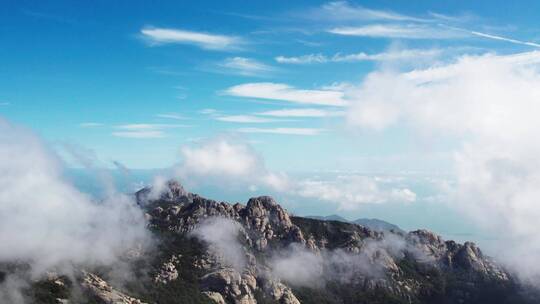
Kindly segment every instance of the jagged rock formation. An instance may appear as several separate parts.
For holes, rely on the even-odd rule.
[[[538,303],[522,296],[520,287],[509,273],[488,257],[473,243],[457,244],[425,230],[419,230],[408,233],[397,231],[376,231],[357,224],[290,216],[275,200],[267,196],[252,198],[245,204],[232,204],[210,200],[188,192],[177,182],[169,181],[163,189],[144,188],[135,194],[139,205],[145,209],[149,228],[156,237],[156,248],[130,256],[128,266],[131,276],[120,286],[113,280],[112,269],[100,267],[90,269],[72,282],[58,287],[58,279],[46,278],[44,294],[39,293],[39,297],[50,300],[42,303],[70,303],[79,285],[78,297],[92,299],[87,303],[224,303],[245,304],[268,303],[292,304],[307,303],[509,303]],[[237,236],[227,241],[242,260],[241,264],[230,262],[226,252],[222,253],[219,246],[198,237],[196,231],[211,218],[223,218],[236,223]],[[281,259],[294,261],[278,269]]]
[[[347,265],[352,269],[359,270],[351,278],[348,272],[345,284],[352,284],[366,292],[381,291],[406,302],[422,301],[422,298],[437,297],[434,284],[425,284],[431,280],[441,280],[440,284],[445,284],[443,277],[445,273],[459,276],[460,284],[467,286],[492,283],[510,287],[513,283],[508,273],[483,254],[473,243],[458,244],[452,241],[445,241],[429,231],[421,230],[405,233],[400,231],[390,232],[375,231],[359,225],[289,216],[287,212],[270,197],[265,196],[250,199],[246,205],[221,202],[206,199],[194,194],[190,194],[176,200],[165,199],[156,201],[148,211],[151,226],[177,233],[188,233],[206,218],[219,216],[231,219],[242,224],[241,239],[245,240],[244,249],[251,262],[243,272],[230,268],[208,267],[212,270],[201,279],[202,289],[212,293],[219,293],[227,301],[234,303],[256,303],[254,293],[262,293],[270,299],[286,303],[295,303],[299,301],[294,292],[294,284],[289,287],[286,282],[274,277],[265,264],[258,261],[255,257],[268,257],[271,252],[296,244],[325,258],[331,256],[334,250],[342,250],[359,258],[353,261],[366,262],[377,274],[365,273],[354,265]],[[400,243],[401,248],[395,252],[384,246],[372,246],[377,243],[383,244],[389,238],[389,234]],[[473,298],[470,292],[461,294],[453,295],[464,303]],[[344,266],[330,263],[325,268]]]

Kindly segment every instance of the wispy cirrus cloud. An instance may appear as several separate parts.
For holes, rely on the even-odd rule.
[[[163,113],[161,114],[157,114],[154,116],[161,118],[177,120],[183,120],[187,118],[182,115],[177,113]]]
[[[265,76],[276,71],[276,68],[266,64],[254,59],[242,57],[230,57],[232,58],[227,58],[222,62],[218,64],[218,68],[223,71],[229,73],[246,76]]]
[[[311,136],[318,135],[324,131],[324,129],[312,128],[283,128],[243,128],[237,129],[238,132],[245,133],[260,133],[273,134],[290,135],[294,135]]]
[[[206,32],[198,32],[180,29],[168,28],[146,27],[141,29],[140,33],[144,39],[152,45],[175,44],[187,44],[194,45],[207,50],[226,50],[239,49],[244,42],[244,40],[238,37],[225,35],[205,33]]]
[[[174,124],[148,124],[142,123],[140,124],[129,124],[119,125],[114,128],[118,130],[111,133],[114,137],[135,138],[163,138],[168,136],[165,132],[166,129],[190,127],[186,125]]]
[[[338,53],[330,57],[322,54],[310,54],[294,57],[279,56],[274,59],[279,63],[290,64],[310,64],[317,63],[340,62],[376,61],[387,61],[406,60],[416,58],[432,58],[438,56],[442,53],[442,50],[436,49],[406,49],[402,50],[392,51],[373,54],[369,54],[362,52],[351,54],[344,54]]]
[[[523,45],[535,47],[540,47],[539,43],[511,38],[498,35],[490,34],[482,32],[465,29],[455,27],[445,26],[446,27],[457,31],[461,31],[469,34],[475,36],[488,39],[495,40],[512,43],[515,44]]]
[[[206,115],[215,120],[224,122],[237,123],[249,124],[268,123],[282,121],[282,120],[271,118],[265,117],[261,117],[256,114],[236,114],[234,115],[224,114],[217,110],[213,109],[205,109],[200,111],[200,113]]]
[[[252,115],[227,115],[223,116],[219,116],[215,117],[216,120],[225,122],[244,123],[266,123],[279,121],[279,120],[261,117],[256,116]]]
[[[464,32],[455,30],[448,27],[442,27],[413,23],[404,24],[398,23],[393,24],[372,24],[357,26],[345,26],[335,27],[326,31],[329,33],[345,36],[353,36],[377,38],[389,38],[412,39],[450,39],[467,37],[471,35]]]
[[[275,61],[279,63],[294,64],[302,64],[321,63],[325,63],[331,60],[326,55],[320,54],[308,54],[306,55],[299,56],[293,57],[279,56],[275,57]]]
[[[526,45],[536,47],[540,47],[540,44],[528,41],[523,41],[505,37],[501,36],[488,34],[480,32],[474,31],[469,32],[473,35],[481,37],[490,39],[503,41],[512,43],[517,44]]]
[[[429,19],[419,18],[402,14],[387,10],[370,9],[359,5],[354,5],[344,1],[335,1],[333,2],[329,2],[324,4],[319,7],[307,11],[304,15],[311,19],[321,20],[350,21],[372,21],[376,20],[393,21],[404,21],[425,22],[429,22]]]
[[[331,90],[313,90],[297,89],[286,84],[278,83],[265,82],[261,83],[248,83],[235,86],[229,88],[223,93],[232,96],[263,99],[284,101],[302,104],[309,104],[331,106],[344,106],[348,103],[343,98],[343,92]]]
[[[333,117],[344,116],[346,112],[342,111],[332,110],[327,110],[312,108],[299,108],[297,109],[285,109],[266,111],[262,112],[258,112],[257,115],[265,116],[278,117],[282,117],[311,118]]]

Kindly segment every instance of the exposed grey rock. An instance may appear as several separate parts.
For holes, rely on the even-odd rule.
[[[251,274],[241,274],[236,270],[232,268],[223,268],[210,273],[201,278],[201,285],[204,291],[218,292],[226,299],[236,304],[257,304],[252,291],[256,288],[256,280]]]
[[[82,286],[89,292],[105,304],[147,304],[140,300],[129,296],[117,290],[112,287],[105,281],[95,274],[83,271]]]

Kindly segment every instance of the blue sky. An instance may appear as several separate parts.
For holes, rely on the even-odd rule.
[[[270,167],[282,170],[324,170],[338,167],[364,171],[362,160],[352,167],[343,163],[357,156],[380,156],[418,152],[417,142],[400,128],[376,132],[351,132],[344,127],[342,117],[310,118],[261,116],[262,123],[239,123],[219,121],[217,117],[236,116],[285,109],[315,109],[338,112],[340,108],[276,100],[237,97],[225,92],[233,86],[261,82],[287,85],[298,90],[317,90],[346,83],[357,83],[369,72],[382,64],[379,60],[294,64],[279,62],[278,57],[298,57],[311,54],[327,57],[362,53],[374,55],[396,50],[436,50],[449,57],[457,53],[495,51],[501,53],[529,50],[533,47],[447,30],[446,26],[533,42],[540,37],[536,29],[535,2],[511,5],[503,1],[468,1],[445,3],[438,1],[415,3],[397,1],[357,2],[313,2],[231,3],[214,2],[196,3],[164,2],[157,5],[142,1],[111,3],[107,1],[87,3],[62,2],[8,1],[3,4],[0,29],[2,38],[0,100],[7,105],[0,107],[0,113],[12,120],[33,127],[50,141],[72,141],[95,150],[101,158],[120,161],[132,168],[151,168],[168,166],[177,159],[178,146],[189,141],[243,129],[309,128],[320,134],[314,136],[240,133],[253,142]],[[412,40],[405,35],[355,36],[333,34],[332,29],[380,25],[399,27],[418,26],[437,35]],[[210,39],[220,36],[231,40],[229,46],[209,46],[191,41],[167,41],[143,33],[153,29],[207,33]],[[136,133],[123,132],[117,127],[132,124],[154,125],[150,131],[139,136],[148,138],[125,138]],[[447,143],[430,143],[428,149],[444,149]],[[446,30],[452,38],[436,37]],[[216,110],[213,115],[201,114],[206,109]]]
[[[35,130],[63,155],[68,166],[82,166],[78,151],[84,151],[106,167],[114,168],[114,162],[130,169],[168,168],[179,163],[179,176],[185,178],[187,173],[209,181],[209,175],[244,181],[235,199],[245,196],[247,186],[254,193],[268,191],[285,200],[287,206],[297,213],[339,213],[350,218],[365,215],[389,219],[407,227],[426,226],[442,231],[460,221],[444,204],[433,207],[434,202],[453,200],[445,192],[464,171],[460,165],[470,143],[483,147],[495,146],[492,134],[506,133],[504,116],[496,116],[514,101],[506,99],[486,104],[480,101],[499,96],[531,84],[520,78],[502,79],[500,63],[519,62],[519,66],[535,61],[540,44],[539,1],[522,1],[515,5],[507,1],[369,1],[345,2],[305,1],[240,2],[120,1],[72,2],[4,1],[0,13],[0,116]],[[438,80],[443,85],[428,92],[442,101],[434,107],[423,97]],[[525,142],[511,140],[501,147],[526,147]],[[285,191],[282,180],[294,180],[294,191]],[[483,87],[483,78],[492,80],[495,86]],[[388,203],[407,202],[389,211]],[[524,129],[531,129],[532,120],[523,120]],[[327,203],[305,205],[305,200],[315,200]],[[480,110],[493,110],[494,116],[485,116]],[[438,79],[443,75],[453,75],[450,81]],[[530,107],[518,103],[513,108],[526,109]],[[192,188],[202,187],[200,182],[193,182]],[[445,214],[452,218],[441,224]],[[481,98],[468,100],[467,95]],[[469,79],[462,83],[454,79]]]

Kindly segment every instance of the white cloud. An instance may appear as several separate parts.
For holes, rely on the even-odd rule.
[[[207,109],[203,109],[199,111],[200,114],[209,115],[213,115],[218,113],[219,112],[215,109],[209,108],[205,108]]]
[[[425,58],[427,57],[432,58],[437,56],[441,54],[441,50],[435,49],[428,49],[424,50],[420,49],[405,49],[403,50],[399,50],[375,54],[367,54],[362,52],[354,54],[337,54],[332,57],[332,61],[339,62],[369,61],[385,61],[404,60],[408,60],[418,58]]]
[[[526,278],[538,278],[540,274],[536,261],[540,251],[540,237],[538,233],[538,219],[540,215],[540,206],[537,202],[540,195],[540,143],[535,139],[540,126],[540,52],[536,51],[508,56],[498,56],[491,54],[480,56],[464,56],[452,63],[404,73],[383,71],[372,72],[358,88],[348,93],[348,98],[353,101],[347,118],[350,124],[364,128],[383,128],[400,123],[417,127],[418,133],[435,132],[442,137],[461,138],[462,146],[456,150],[454,163],[457,181],[453,199],[454,206],[484,225],[500,238],[499,257],[515,268]]]
[[[175,124],[126,124],[122,125],[119,125],[115,127],[118,131],[112,132],[112,135],[117,137],[132,138],[137,138],[141,139],[146,138],[163,138],[167,136],[164,130],[168,129],[188,127],[187,125]]]
[[[287,176],[282,174],[268,171],[265,166],[263,159],[248,145],[241,141],[230,138],[221,137],[201,142],[194,146],[185,146],[181,149],[182,161],[175,169],[177,175],[187,184],[195,184],[199,183],[212,184],[223,187],[237,186],[242,188],[257,187],[262,187],[269,188],[273,190],[284,191],[288,186],[289,182]]]
[[[231,219],[218,217],[213,217],[205,220],[198,224],[191,234],[208,244],[210,252],[219,259],[222,264],[234,267],[237,271],[242,271],[246,264],[246,255],[241,244],[238,242],[238,238],[243,229],[241,224]]]
[[[528,41],[523,41],[505,37],[483,33],[475,31],[470,31],[471,34],[474,35],[481,37],[490,39],[497,40],[518,44],[536,47],[540,47],[540,44]]]
[[[367,54],[363,52],[352,54],[344,54],[338,53],[331,57],[320,54],[310,54],[297,57],[289,57],[279,56],[275,58],[277,62],[281,63],[298,64],[326,63],[329,62],[346,62],[369,61],[386,61],[409,60],[417,58],[432,58],[438,56],[442,53],[441,50],[435,49],[428,49],[424,50],[420,49],[405,49],[403,50],[399,50],[374,54]]]
[[[329,117],[344,116],[346,112],[342,111],[317,109],[315,108],[298,108],[294,109],[284,109],[267,111],[256,113],[256,114],[261,116],[282,117],[313,117],[317,118],[322,117]]]
[[[336,27],[326,31],[333,34],[348,36],[357,36],[377,38],[391,38],[414,39],[444,39],[459,38],[469,36],[469,34],[446,27],[434,27],[429,25],[411,24],[368,24],[370,25]]]
[[[156,117],[169,119],[178,120],[182,120],[186,119],[183,115],[176,113],[164,113],[162,114],[156,114]]]
[[[410,16],[404,15],[390,11],[382,10],[370,9],[357,5],[352,5],[345,1],[336,1],[334,2],[329,2],[324,4],[320,7],[309,12],[308,16],[314,19],[321,20],[350,21],[371,21],[375,20],[398,21],[403,21],[426,22],[427,20]]]
[[[236,131],[244,133],[264,133],[271,134],[294,135],[298,135],[309,136],[318,135],[325,130],[321,129],[313,128],[241,128]]]
[[[195,147],[185,147],[181,149],[183,164],[181,168],[181,172],[188,172],[197,175],[239,176],[247,175],[258,170],[260,159],[251,148],[246,145],[239,143],[232,143],[224,139],[220,139],[207,142],[201,146]]]
[[[416,194],[408,188],[395,185],[389,188],[387,184],[385,188],[380,186],[385,182],[378,181],[376,177],[356,175],[342,175],[333,180],[307,179],[298,183],[297,187],[296,194],[303,197],[312,198],[337,204],[339,209],[344,210],[352,210],[356,209],[363,204],[374,204],[392,202],[409,203],[416,201]]]
[[[514,44],[525,45],[535,47],[540,47],[540,44],[534,42],[515,39],[498,35],[490,34],[472,30],[461,28],[445,25],[440,25],[441,27],[460,32],[470,35],[476,36],[488,39],[495,40],[512,43]]]
[[[146,225],[141,211],[129,197],[116,193],[109,193],[109,198],[100,202],[95,202],[87,195],[80,192],[64,179],[60,160],[43,142],[29,131],[13,125],[0,118],[0,241],[3,245],[0,251],[0,262],[24,261],[30,263],[35,275],[39,275],[53,267],[62,267],[74,264],[113,263],[129,249],[133,249],[147,241]]]
[[[245,123],[265,123],[274,122],[278,120],[272,119],[250,115],[231,115],[229,116],[219,116],[215,118],[217,120],[226,122]]]
[[[221,137],[199,142],[195,145],[185,146],[181,149],[182,161],[173,169],[186,186],[194,186],[201,184],[216,186],[229,190],[233,188],[256,191],[262,188],[263,193],[269,190],[288,195],[315,199],[337,205],[340,210],[354,210],[365,204],[394,203],[410,203],[416,201],[416,194],[406,186],[402,185],[402,179],[396,178],[383,178],[375,176],[351,175],[343,175],[330,179],[313,178],[305,179],[294,179],[283,173],[270,171],[266,168],[263,158],[250,146],[244,142],[230,138]]]
[[[225,91],[226,94],[234,96],[264,99],[286,101],[295,103],[334,106],[342,106],[346,105],[346,101],[343,98],[343,93],[339,91],[329,90],[307,90],[297,89],[286,84],[274,83],[249,83],[231,87]]]
[[[241,57],[231,57],[233,58],[228,58],[218,65],[219,67],[224,69],[229,72],[236,74],[247,76],[264,76],[270,73],[275,71],[275,68],[253,59]]]
[[[322,54],[307,54],[309,55],[304,55],[296,57],[277,56],[275,59],[278,63],[297,64],[323,63],[325,63],[329,61],[328,57]]]
[[[173,43],[182,44],[190,44],[198,46],[204,49],[213,50],[223,50],[238,49],[243,42],[239,37],[232,36],[221,35],[190,31],[179,29],[146,27],[141,30],[141,34],[152,44],[156,45]]]

